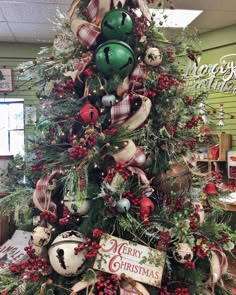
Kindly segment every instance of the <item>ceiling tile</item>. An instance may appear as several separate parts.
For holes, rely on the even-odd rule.
[[[7,22],[0,22],[0,36],[1,40],[6,39],[11,39],[13,38],[14,40],[14,36],[13,36],[11,31],[9,27]]]
[[[2,11],[0,7],[0,21],[6,21]]]
[[[5,17],[7,21],[12,22],[21,23],[19,22],[32,23],[50,23],[50,20],[54,20],[55,18],[56,13],[56,9],[59,8],[61,12],[66,12],[68,9],[68,5],[45,4],[41,3],[32,3],[31,1],[27,3],[25,1],[20,3],[1,2],[1,8]]]
[[[26,2],[35,3],[52,4],[65,4],[70,5],[72,2],[72,0],[23,0],[25,1],[19,0],[0,0],[1,3],[6,2],[19,3]]]
[[[55,35],[55,33],[51,28],[51,24],[39,24],[15,23],[9,23],[10,28],[12,32],[16,39],[18,38],[22,38],[38,40],[42,40],[44,39],[48,40],[51,39],[49,38],[54,39]]]

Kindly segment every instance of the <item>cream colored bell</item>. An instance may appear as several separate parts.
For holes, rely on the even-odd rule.
[[[53,269],[60,275],[68,277],[72,277],[82,273],[83,269],[82,266],[85,260],[86,250],[81,251],[80,250],[76,256],[74,249],[81,243],[85,241],[84,237],[82,236],[80,232],[71,230],[72,231],[67,231],[62,233],[58,236],[56,238],[53,242],[48,252],[49,256],[50,263]]]
[[[173,255],[174,259],[178,262],[182,264],[186,264],[185,263],[192,260],[193,258],[193,252],[189,244],[185,243],[179,243],[177,249],[174,250]]]
[[[37,226],[37,227],[33,229],[31,236],[31,241],[34,245],[42,247],[48,244],[51,238],[51,230],[47,227],[41,226]]]
[[[145,53],[144,62],[148,65],[154,67],[158,66],[162,61],[162,54],[159,48],[148,48]]]

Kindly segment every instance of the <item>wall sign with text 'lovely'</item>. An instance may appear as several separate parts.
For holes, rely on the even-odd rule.
[[[123,273],[127,276],[130,277],[136,281],[142,282],[157,287],[161,285],[161,281],[162,277],[166,254],[157,250],[126,240],[121,239],[114,236],[107,235],[103,235],[100,241],[101,248],[100,248],[98,253],[93,267],[98,270],[119,275]]]

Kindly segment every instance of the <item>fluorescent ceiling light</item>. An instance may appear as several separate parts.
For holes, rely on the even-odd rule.
[[[162,27],[186,27],[204,11],[202,10],[192,10],[172,9],[150,9],[151,13],[155,14],[154,19],[157,24],[158,25],[162,24]],[[136,14],[141,14],[140,11]]]

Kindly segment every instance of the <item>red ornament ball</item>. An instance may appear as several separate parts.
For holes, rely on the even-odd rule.
[[[142,214],[145,214],[150,215],[151,212],[154,211],[155,207],[153,202],[150,198],[146,197],[145,197],[140,200],[140,204],[141,210],[140,210]]]
[[[80,112],[80,116],[82,119],[84,123],[88,124],[93,123],[98,119],[99,115],[98,110],[92,105],[88,103],[81,108]]]

